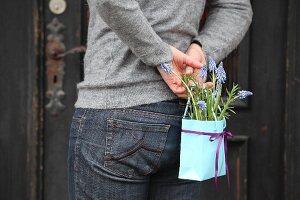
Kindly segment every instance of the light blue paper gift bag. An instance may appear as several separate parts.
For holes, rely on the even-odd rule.
[[[226,164],[225,152],[224,145],[224,138],[226,139],[227,132],[223,132],[226,125],[226,120],[218,121],[201,121],[189,119],[183,119],[182,122],[181,145],[180,156],[180,160],[179,179],[186,179],[200,181],[206,180],[214,177],[216,182],[217,177],[220,176],[226,175],[226,171],[228,171]]]

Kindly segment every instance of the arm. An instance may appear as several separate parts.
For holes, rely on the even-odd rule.
[[[162,63],[168,62],[172,64],[173,71],[180,75],[182,74],[184,64],[196,68],[201,68],[201,63],[173,47],[162,41],[162,40],[154,31],[135,0],[90,0],[95,3],[98,13],[103,20],[132,51],[138,57],[146,64],[152,66],[156,66]],[[159,69],[163,79],[172,91],[175,94],[180,97],[184,97],[185,90],[179,78],[173,75],[169,75]]]
[[[101,17],[107,24],[117,35],[124,43],[128,45],[135,55],[141,59],[145,64],[152,66],[157,65],[161,63],[168,62],[172,60],[172,53],[169,45],[161,40],[161,39],[154,31],[146,18],[142,12],[140,8],[138,3],[134,0],[94,0],[99,14]]]
[[[249,0],[207,0],[209,8],[209,13],[207,19],[203,28],[198,35],[193,40],[201,43],[205,54],[210,56],[218,62],[227,56],[240,42],[244,36],[247,31],[252,20],[252,14],[253,16],[251,5]]]

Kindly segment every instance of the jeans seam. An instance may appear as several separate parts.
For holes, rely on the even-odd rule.
[[[142,110],[127,108],[123,109],[113,109],[116,111],[120,111],[124,113],[138,113],[140,117],[145,117],[152,118],[156,119],[160,117],[163,117],[167,119],[181,119],[182,117],[183,116],[172,115],[161,113],[160,113],[149,111]]]
[[[159,168],[159,167],[158,163],[164,151],[166,142],[167,140],[168,135],[169,131],[168,131],[164,134],[168,134],[167,135],[165,140],[164,137],[161,137],[160,148],[161,146],[160,150],[161,148],[161,153],[156,156],[156,161],[155,159],[156,166],[153,166],[153,172]]]
[[[110,127],[115,128],[119,128],[131,130],[138,130],[140,131],[144,129],[139,128],[141,124],[141,126],[151,126],[151,131],[164,132],[168,131],[170,127],[171,126],[166,124],[160,123],[152,123],[138,122],[134,122],[126,120],[122,120],[115,117],[113,118],[109,118],[106,120],[110,122],[109,123]],[[134,126],[134,128],[132,127],[124,126],[124,123],[130,125],[130,126]]]
[[[106,155],[111,154],[112,148],[111,150],[111,146],[113,141],[113,132],[112,132],[110,127],[113,126],[113,120],[111,119],[107,119],[107,132],[106,137],[105,154],[103,155],[108,156]],[[106,162],[104,162],[105,167],[106,166]]]
[[[85,117],[87,110],[84,110],[84,112],[80,118],[77,119],[79,119],[78,121],[79,123],[77,136],[75,141],[74,158],[73,171],[74,169],[74,184],[75,200],[76,200],[76,197],[78,197],[78,190],[76,184],[78,180],[78,156],[80,144],[79,139],[79,137],[81,137],[82,130],[84,121],[85,121],[86,117]]]

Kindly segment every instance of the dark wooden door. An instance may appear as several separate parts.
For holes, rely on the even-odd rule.
[[[0,8],[0,87],[1,91],[0,100],[0,200],[36,199],[61,200],[67,199],[67,152],[69,128],[76,98],[76,84],[83,79],[83,54],[77,53],[64,55],[63,53],[79,46],[85,45],[88,16],[87,4],[84,0],[78,1],[60,0],[66,3],[66,10],[58,15],[60,7],[54,8],[54,13],[50,11],[49,1],[33,0],[28,2],[18,1],[5,1]],[[298,103],[299,95],[299,71],[297,67],[300,59],[299,40],[300,29],[299,18],[300,4],[298,0],[283,1],[279,0],[252,0],[254,16],[251,28],[242,43],[225,61],[225,66],[230,76],[230,81],[238,82],[243,88],[254,92],[254,96],[247,102],[237,102],[237,114],[228,121],[228,128],[237,136],[229,144],[229,157],[231,189],[228,190],[225,176],[220,179],[221,191],[217,192],[212,181],[203,182],[201,189],[204,199],[235,199],[266,200],[299,199],[300,174],[296,168],[300,166],[299,159],[300,128],[297,122],[300,107]]]
[[[249,199],[284,199],[284,193],[283,189],[284,181],[284,162],[283,164],[284,138],[283,130],[284,126],[284,111],[285,53],[286,23],[286,15],[287,1],[258,1],[254,0],[252,3],[254,12],[254,16],[251,31],[249,77],[250,89],[255,93],[248,105],[245,109],[241,109],[229,122],[230,129],[236,134],[249,135],[248,158],[247,166],[248,170],[248,176],[247,181],[248,185],[247,194]]]
[[[203,182],[200,189],[203,194],[203,199],[266,199],[279,200],[283,199],[284,167],[283,157],[284,147],[284,135],[282,134],[284,118],[284,86],[285,60],[286,14],[287,2],[278,0],[272,1],[264,1],[252,0],[254,14],[253,23],[247,35],[237,50],[233,52],[225,62],[225,66],[230,75],[230,81],[238,82],[243,88],[252,90],[254,95],[249,102],[237,102],[238,113],[228,121],[228,128],[236,135],[236,139],[230,141],[230,154],[231,190],[227,190],[226,177],[220,178],[222,187],[220,194],[216,190],[212,181]],[[45,109],[44,146],[44,199],[66,199],[66,159],[68,130],[76,94],[75,86],[82,76],[81,55],[70,55],[64,58],[65,64],[64,71],[63,89],[66,94],[61,101],[66,108],[55,116]],[[45,4],[45,24],[49,26],[55,17],[66,28],[59,33],[64,36],[63,44],[69,49],[85,43],[87,23],[87,4],[83,1],[73,1],[68,3],[67,11],[61,15],[53,15]],[[49,27],[45,33],[45,39],[50,33]],[[49,100],[45,98],[45,105]]]
[[[85,27],[84,18],[84,2],[79,0],[77,1],[67,1],[61,0],[66,3],[65,11],[60,11],[61,8],[59,2],[57,12],[63,12],[57,15],[55,9],[55,5],[52,9],[49,1],[44,1],[44,30],[43,34],[45,46],[44,47],[45,58],[44,63],[45,68],[44,71],[44,117],[43,146],[43,179],[42,177],[43,184],[42,197],[46,200],[63,200],[68,199],[67,188],[67,154],[69,129],[74,108],[74,104],[76,99],[76,84],[81,81],[82,73],[82,54],[78,53],[74,53],[64,55],[64,53],[72,51],[83,43],[85,37],[83,32]],[[59,58],[60,54],[64,57]]]
[[[39,57],[38,6],[37,1],[1,1],[0,12],[0,199],[5,200],[36,199],[37,181],[37,169],[39,124],[39,100],[38,96],[39,86],[38,80],[39,74]]]

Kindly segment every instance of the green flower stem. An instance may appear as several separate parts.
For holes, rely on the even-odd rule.
[[[223,109],[220,114],[219,119],[220,120],[222,120],[224,117],[226,113],[229,108],[230,104],[235,100],[235,96],[236,92],[238,89],[238,85],[233,85],[233,87],[231,91],[229,93],[227,90],[228,95],[228,98],[224,106],[223,105]]]
[[[211,120],[213,118],[212,115],[212,111],[211,107],[213,102],[213,98],[211,96],[211,90],[207,90],[208,94],[209,92],[208,97],[206,97],[207,101],[207,116],[208,114],[207,120]],[[207,98],[209,97],[210,97],[212,98]]]
[[[199,120],[199,118],[196,107],[196,103],[194,99],[193,95],[187,84],[186,84],[180,76],[173,71],[171,72],[178,77],[182,82],[184,84],[190,95],[191,96],[193,109],[196,117],[196,120]]]
[[[224,118],[224,115],[228,108],[231,101],[227,100],[226,104],[225,104],[221,113],[219,117],[219,121],[220,120]]]
[[[214,113],[217,113],[218,106],[220,102],[221,97],[222,85],[221,83],[220,85],[216,86],[220,88],[218,88],[219,94],[218,93],[217,98],[214,105]]]
[[[212,75],[212,80],[214,87],[216,83],[216,81],[215,70],[213,70]]]

